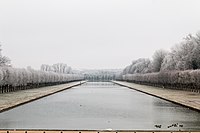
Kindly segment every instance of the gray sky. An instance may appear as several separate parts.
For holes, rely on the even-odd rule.
[[[123,68],[131,63],[132,60],[143,57],[151,57],[156,49],[169,49],[176,43],[180,42],[183,37],[190,33],[194,34],[200,30],[200,0],[0,0],[0,40],[3,46],[3,54],[11,58],[13,66],[20,67],[32,66],[34,68],[39,69],[41,64],[51,64],[61,62],[66,63],[74,68],[91,68],[95,69],[102,68]]]

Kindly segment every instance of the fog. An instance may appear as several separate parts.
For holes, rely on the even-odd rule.
[[[80,69],[84,68],[91,69],[100,69],[123,68],[132,62],[132,60],[140,58],[151,57],[155,50],[162,48],[168,50],[175,44],[181,41],[183,37],[190,33],[194,34],[199,30],[200,24],[200,19],[199,15],[200,11],[200,1],[196,0],[120,0],[48,0],[0,0],[0,39],[4,55],[8,56],[11,60],[14,67],[24,67],[31,66],[34,68],[39,69],[42,64],[51,64],[59,62],[62,62],[67,64],[73,68]]]

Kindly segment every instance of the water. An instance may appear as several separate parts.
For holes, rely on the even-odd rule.
[[[200,113],[178,105],[139,92],[107,82],[89,82],[85,84],[64,91],[41,99],[21,106],[5,112],[0,113],[0,128],[3,129],[67,129],[71,130],[76,129],[88,129],[97,130],[101,129],[126,130],[194,130],[200,130]],[[183,127],[177,127],[167,128],[168,125],[175,124],[173,123],[177,123],[183,125]],[[156,123],[163,126],[160,128],[155,128]]]

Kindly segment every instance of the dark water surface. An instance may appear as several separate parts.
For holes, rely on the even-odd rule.
[[[200,130],[200,113],[178,105],[153,97],[133,90],[106,82],[89,82],[85,84],[64,91],[41,99],[21,106],[5,112],[0,113],[0,128],[3,129],[73,129],[92,129],[96,130],[101,129],[110,129],[117,130],[117,129],[136,130]],[[176,127],[166,128],[170,125],[176,123],[183,125],[183,127]],[[156,123],[163,126],[160,128],[155,128]]]

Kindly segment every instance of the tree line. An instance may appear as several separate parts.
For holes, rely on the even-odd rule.
[[[59,63],[51,65],[46,64],[42,64],[41,67],[41,71],[53,72],[67,74],[72,74],[73,72],[72,73],[72,68],[66,64],[62,63]]]
[[[155,86],[165,88],[177,89],[193,91],[194,92],[199,92],[200,94],[200,70],[187,70],[183,71],[166,71],[154,73],[138,74],[128,74],[121,76],[123,77],[117,80],[119,80],[123,79],[123,80],[140,84]]]
[[[41,87],[46,86],[54,85],[76,81],[83,80],[84,78],[82,74],[81,74],[61,73],[56,70],[59,70],[60,72],[60,69],[54,69],[57,71],[49,71],[35,70],[30,68],[26,69],[22,68],[15,68],[11,67],[10,60],[7,56],[2,56],[0,49],[0,93],[4,93],[14,91],[28,89]],[[64,71],[68,71],[68,69]]]
[[[152,59],[146,58],[141,58],[133,61],[131,65],[127,66],[119,76],[118,74],[118,80],[125,80],[144,84],[148,84],[156,86],[160,86],[174,88],[189,88],[199,90],[200,74],[200,33],[199,31],[196,35],[192,35],[190,34],[184,38],[183,39],[180,43],[173,46],[170,51],[162,50],[163,49],[158,50],[153,54]]]
[[[94,82],[99,81],[107,82],[111,80],[115,80],[117,73],[118,75],[121,71],[121,69],[101,69],[103,70],[96,69],[96,70],[94,69],[92,70],[85,70],[81,72],[84,76],[84,77],[86,80]]]

